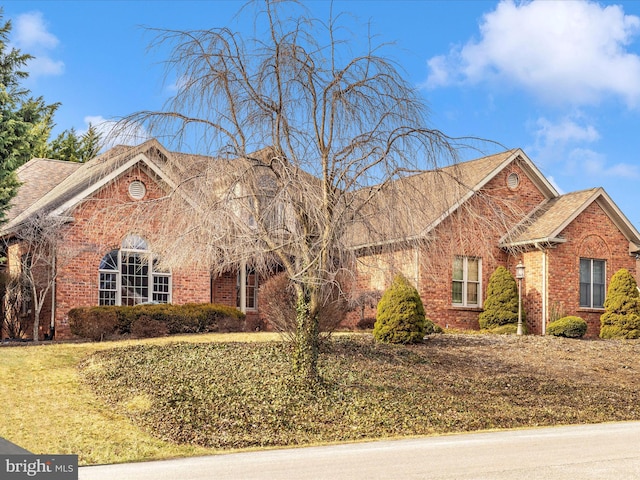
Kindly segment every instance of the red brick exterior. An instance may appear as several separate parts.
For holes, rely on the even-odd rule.
[[[626,268],[637,278],[636,259],[629,254],[629,242],[596,201],[588,207],[561,232],[560,237],[567,241],[546,249],[528,248],[521,252],[511,254],[499,247],[501,237],[513,226],[547,199],[516,162],[497,175],[484,186],[481,197],[477,195],[437,226],[429,243],[420,248],[418,261],[419,271],[417,287],[424,304],[427,317],[443,327],[467,329],[479,329],[478,316],[482,308],[454,307],[452,299],[453,260],[455,256],[481,257],[482,298],[485,298],[489,278],[498,266],[505,266],[515,277],[515,265],[521,260],[525,266],[525,277],[522,283],[523,308],[529,333],[544,334],[548,320],[565,315],[578,315],[588,322],[588,336],[594,337],[599,335],[601,309],[588,310],[579,307],[579,285],[580,257],[606,260],[606,283],[619,268]],[[355,312],[350,317],[350,324],[354,325],[361,318],[375,318],[375,307],[366,307],[363,312]],[[358,289],[367,290],[372,288],[371,279],[367,274],[360,274],[357,283]],[[507,187],[507,176],[513,171],[520,176],[520,184],[515,190]],[[497,223],[492,224],[486,220],[498,216],[503,219],[502,227]],[[388,284],[398,269],[389,269],[386,279]]]
[[[75,307],[98,305],[98,268],[101,260],[110,250],[120,248],[122,241],[127,234],[134,233],[148,240],[153,251],[153,237],[157,230],[158,222],[162,220],[163,197],[165,193],[160,187],[160,183],[153,178],[142,168],[134,167],[86,200],[72,212],[73,220],[64,231],[65,247],[59,255],[58,266],[58,274],[55,291],[56,305],[56,338],[65,338],[71,336],[67,315],[69,310]],[[179,304],[194,302],[199,303],[211,301],[210,286],[211,282],[208,270],[189,267],[184,269],[172,269],[172,302]],[[128,187],[132,180],[140,180],[146,187],[146,197],[141,201],[136,201],[129,196]],[[131,226],[125,219],[130,218],[146,218],[140,216],[145,216],[149,219],[141,229],[138,222],[135,231],[131,231]]]
[[[557,307],[562,314],[579,316],[588,322],[588,336],[598,336],[600,329],[600,315],[605,311],[602,309],[584,309],[579,306],[579,284],[580,258],[606,260],[606,284],[608,285],[614,273],[622,268],[627,268],[637,279],[636,258],[629,254],[629,243],[624,236],[600,206],[595,201],[562,231],[561,237],[567,239],[566,243],[559,244],[556,248],[549,250],[549,304]],[[531,309],[529,297],[527,307]],[[527,298],[531,294],[528,289]],[[542,333],[538,330],[534,333]]]
[[[637,279],[639,262],[629,254],[629,242],[596,201],[587,207],[558,235],[566,241],[544,248],[529,248],[514,255],[499,247],[503,235],[547,199],[517,160],[495,176],[477,193],[437,226],[426,241],[412,250],[365,256],[357,269],[354,294],[384,288],[399,270],[415,281],[429,318],[443,327],[477,329],[481,307],[454,307],[452,297],[453,259],[457,256],[481,258],[481,299],[485,298],[489,278],[498,266],[504,266],[515,274],[515,265],[521,260],[527,268],[523,286],[523,303],[529,332],[543,334],[548,321],[559,315],[577,315],[588,321],[588,336],[598,336],[602,309],[586,310],[579,307],[579,282],[580,258],[605,259],[607,284],[618,269],[627,267]],[[98,305],[99,276],[98,269],[101,260],[111,249],[118,249],[126,235],[133,233],[145,238],[153,251],[153,240],[163,219],[164,192],[159,181],[143,167],[135,166],[86,199],[71,212],[73,219],[62,231],[64,248],[60,250],[57,261],[58,275],[54,291],[56,338],[69,338],[68,312],[71,308]],[[179,304],[193,302],[212,302],[236,307],[238,271],[231,271],[212,279],[208,269],[189,267],[172,269],[172,302]],[[351,328],[371,322],[375,315],[375,302],[371,298],[349,315],[343,326]],[[259,311],[248,311],[247,328],[251,330],[269,329],[268,319],[261,318]],[[128,188],[132,180],[140,180],[146,187],[146,197],[141,201],[129,197]],[[48,331],[51,308],[49,303],[43,308],[41,319],[43,336]],[[516,172],[521,180],[517,188],[508,188],[507,177]],[[132,232],[130,219],[145,218]],[[377,274],[370,266],[375,264],[381,266]],[[381,277],[385,286],[379,285]]]

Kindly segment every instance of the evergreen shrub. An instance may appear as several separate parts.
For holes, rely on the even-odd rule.
[[[444,331],[442,327],[431,320],[427,318],[425,320],[425,335],[436,334],[444,333]]]
[[[183,305],[165,304],[147,304],[134,306],[114,306],[82,307],[73,309],[68,313],[71,332],[75,335],[96,341],[111,336],[130,334],[134,336],[161,336],[169,334],[243,331],[245,315],[236,308],[215,304],[187,304]]]
[[[629,339],[640,338],[640,294],[637,288],[637,282],[631,273],[626,269],[620,269],[612,277],[604,304],[605,312],[600,316],[601,323],[600,338],[618,338]]]
[[[426,334],[425,328],[426,320],[424,308],[418,292],[403,275],[397,275],[391,285],[384,293],[377,306],[377,313],[373,333],[375,339],[380,342],[391,343],[400,343],[404,344],[421,342]]]
[[[499,266],[494,272],[490,278],[487,288],[487,294],[483,304],[484,309],[479,316],[479,325],[482,330],[486,330],[495,331],[496,327],[500,327],[509,324],[517,324],[518,320],[518,289],[516,281],[510,272],[504,266]],[[522,314],[523,323],[525,322],[526,316],[523,309]]]
[[[515,323],[510,323],[502,325],[489,329],[484,329],[482,333],[486,333],[502,335],[517,335],[517,322]],[[528,329],[527,324],[523,322],[523,334],[528,334]]]
[[[559,336],[569,338],[580,338],[584,336],[587,330],[587,324],[585,320],[576,316],[566,316],[557,320],[550,322],[546,329],[548,335]]]

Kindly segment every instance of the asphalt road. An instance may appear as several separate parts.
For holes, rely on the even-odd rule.
[[[303,448],[262,451],[131,464],[83,467],[79,469],[79,480],[109,480],[118,479],[147,480],[302,479],[345,479],[520,480],[536,479],[553,480],[627,480],[640,479],[640,422],[619,423],[546,428],[457,435]]]

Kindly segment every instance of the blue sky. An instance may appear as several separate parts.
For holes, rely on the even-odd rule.
[[[507,148],[521,147],[562,193],[602,185],[635,226],[640,229],[640,1],[598,2],[571,0],[521,2],[503,1],[335,0],[334,11],[350,12],[361,22],[363,38],[368,23],[380,42],[395,42],[387,50],[406,72],[406,78],[420,89],[431,110],[431,125],[452,136],[470,136],[490,139]],[[199,29],[228,26],[241,31],[249,27],[232,19],[242,3],[235,1],[10,1],[2,2],[5,18],[13,20],[12,44],[37,58],[28,66],[31,76],[26,83],[33,93],[62,104],[56,116],[56,132],[73,127],[82,132],[89,123],[107,122],[140,110],[160,108],[172,91],[163,81],[162,52],[148,53],[147,48],[154,35],[146,28]],[[321,17],[328,12],[328,1],[306,1],[311,10]]]

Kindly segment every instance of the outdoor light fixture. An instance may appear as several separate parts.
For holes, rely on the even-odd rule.
[[[516,278],[518,281],[518,314],[517,335],[523,335],[522,310],[522,281],[524,276],[525,267],[520,260],[516,267]]]

